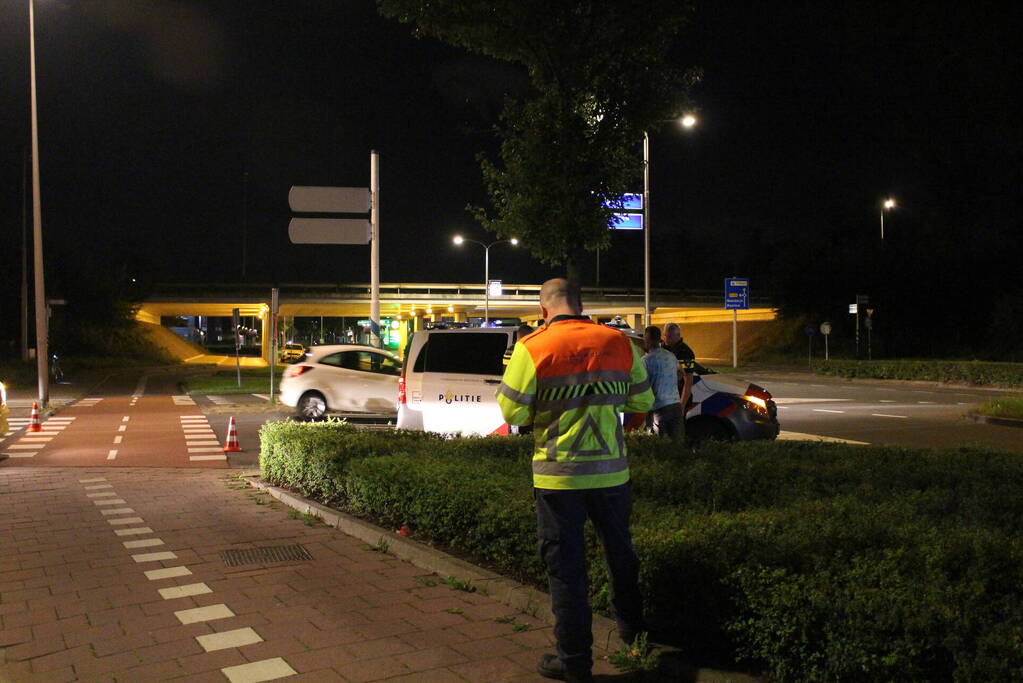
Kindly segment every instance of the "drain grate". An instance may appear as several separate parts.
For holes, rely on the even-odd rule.
[[[238,566],[250,564],[256,564],[303,561],[314,559],[303,545],[293,545],[247,549],[234,549],[220,551],[219,556],[229,566]]]

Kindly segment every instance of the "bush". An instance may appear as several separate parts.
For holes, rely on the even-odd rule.
[[[866,361],[844,360],[814,361],[813,370],[821,374],[852,378],[895,379],[902,380],[920,380],[978,385],[991,385],[1011,387],[1023,387],[1023,363],[1006,363],[969,361],[909,360]]]
[[[1010,680],[1023,675],[1023,547],[1018,537],[1023,521],[1023,469],[1016,456],[969,449],[934,451],[791,442],[713,445],[689,452],[657,438],[629,437],[634,497],[633,532],[650,623],[703,662],[745,661],[783,680]],[[528,437],[444,438],[412,432],[365,432],[336,421],[319,424],[279,423],[263,427],[263,476],[394,528],[407,523],[416,536],[461,552],[510,576],[541,586],[546,582],[538,559],[529,467],[532,448]],[[595,607],[608,607],[608,579],[591,529],[591,589]]]

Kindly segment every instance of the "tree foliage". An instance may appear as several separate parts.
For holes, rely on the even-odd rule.
[[[507,102],[498,127],[501,143],[499,164],[481,155],[480,160],[492,207],[472,209],[484,227],[501,237],[519,237],[538,259],[549,264],[571,264],[578,249],[595,249],[606,245],[614,209],[605,204],[633,188],[643,170],[639,147],[644,132],[681,113],[688,87],[698,76],[673,64],[670,53],[692,10],[688,0],[640,0],[630,3],[602,0],[554,3],[531,0],[443,0],[427,3],[414,0],[377,0],[381,14],[416,26],[416,33],[525,67],[533,90],[524,100]]]

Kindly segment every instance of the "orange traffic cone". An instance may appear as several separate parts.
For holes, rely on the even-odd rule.
[[[30,432],[37,432],[41,431],[41,428],[39,412],[39,407],[37,402],[33,402],[31,410],[30,423],[28,430]]]
[[[223,450],[225,452],[238,452],[242,451],[239,445],[236,427],[235,417],[231,415],[228,427],[227,442]]]

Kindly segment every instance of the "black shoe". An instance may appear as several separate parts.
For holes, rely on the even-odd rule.
[[[583,671],[572,671],[566,668],[563,662],[555,654],[546,654],[541,656],[537,666],[538,673],[545,678],[568,681],[570,683],[590,683],[594,680],[592,674],[589,670]]]

